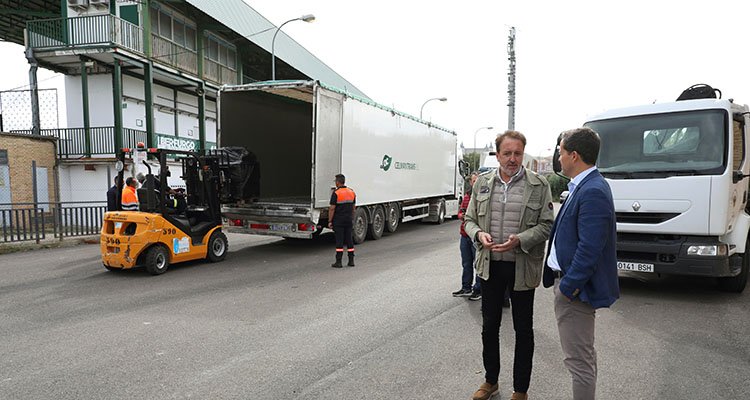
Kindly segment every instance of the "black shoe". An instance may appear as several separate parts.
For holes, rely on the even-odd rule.
[[[510,299],[506,298],[503,301],[503,308],[510,308]]]
[[[355,266],[354,259],[354,255],[352,254],[350,254],[348,258],[348,261],[347,266],[349,267],[353,267]]]
[[[336,268],[342,268],[343,266],[340,261],[338,261],[336,262],[332,264],[331,263],[331,267]]]
[[[453,292],[452,291],[452,296],[455,297],[467,297],[471,296],[472,292],[470,289],[460,289],[460,290]]]
[[[480,292],[472,292],[470,296],[469,295],[469,300],[473,301],[477,301],[482,299],[482,296]]]

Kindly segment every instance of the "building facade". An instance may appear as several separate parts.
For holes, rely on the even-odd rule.
[[[55,129],[40,129],[37,115],[30,129],[16,132],[57,138],[56,154],[60,162],[60,196],[62,201],[99,200],[111,183],[113,158],[116,150],[143,142],[149,147],[200,150],[216,146],[218,136],[217,97],[221,86],[267,80],[271,78],[271,61],[274,57],[276,79],[316,79],[362,97],[366,96],[241,0],[37,0],[15,4],[13,0],[0,0],[0,6],[27,8],[19,13],[28,17],[23,23],[23,41],[30,66],[31,91],[36,89],[35,68],[42,67],[65,74],[64,100],[66,126]],[[0,38],[18,42],[17,21],[0,14]]]

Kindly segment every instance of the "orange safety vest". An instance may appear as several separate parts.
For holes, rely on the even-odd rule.
[[[122,206],[122,210],[127,211],[138,211],[138,200],[135,188],[126,185],[124,189],[123,187],[121,202]]]
[[[356,198],[355,192],[349,188],[344,186],[337,189],[335,192],[337,200],[337,204],[343,204],[354,203]]]

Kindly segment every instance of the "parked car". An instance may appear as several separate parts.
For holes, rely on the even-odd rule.
[[[561,204],[565,203],[564,202],[567,198],[569,194],[569,192],[570,191],[566,190],[562,192],[561,193],[559,199]]]

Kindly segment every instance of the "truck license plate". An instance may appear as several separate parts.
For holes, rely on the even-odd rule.
[[[270,226],[270,230],[273,231],[283,231],[281,232],[291,231],[291,225],[289,224],[271,224]]]
[[[640,272],[654,272],[654,264],[627,262],[618,261],[617,266],[619,270],[635,271]]]

